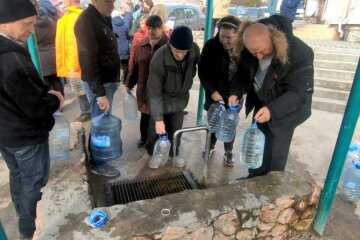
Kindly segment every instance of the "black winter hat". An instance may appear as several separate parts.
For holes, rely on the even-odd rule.
[[[7,23],[12,22],[32,16],[38,15],[37,14],[36,10],[33,4],[30,0],[0,0],[0,23]]]
[[[193,41],[193,37],[191,29],[185,26],[178,26],[180,27],[176,27],[172,32],[170,36],[170,40],[169,41],[171,45],[172,46],[177,49],[180,50],[188,50],[192,47]]]

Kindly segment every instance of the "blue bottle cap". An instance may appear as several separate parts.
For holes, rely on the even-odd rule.
[[[254,129],[258,128],[256,120],[255,122],[251,124],[251,128]]]
[[[168,134],[166,133],[167,134],[159,135],[160,142],[161,141],[167,141],[168,139]]]
[[[240,107],[240,104],[238,104],[234,106],[230,106],[229,109],[233,111],[237,111]]]

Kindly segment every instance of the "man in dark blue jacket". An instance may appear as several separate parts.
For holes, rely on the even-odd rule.
[[[23,45],[31,33],[34,33],[34,27],[36,19],[36,11],[32,3],[28,0],[0,0],[0,137],[0,151],[9,169],[10,175],[10,188],[12,200],[19,219],[20,239],[31,239],[35,231],[36,207],[38,202],[41,198],[41,189],[47,182],[50,168],[48,134],[54,124],[53,113],[62,106],[64,100],[60,92],[48,89],[43,83],[32,62],[29,54]]]
[[[262,167],[255,169],[249,169],[249,177],[253,177],[266,174],[271,171],[284,171],[286,164],[290,145],[295,128],[306,120],[311,114],[311,107],[313,90],[314,74],[313,64],[314,56],[312,49],[293,34],[290,20],[282,16],[274,15],[269,18],[263,19],[258,23],[243,28],[244,32],[238,34],[243,43],[238,72],[238,79],[233,81],[229,105],[235,105],[237,99],[246,93],[246,116],[254,109],[254,118],[265,135],[265,147]]]

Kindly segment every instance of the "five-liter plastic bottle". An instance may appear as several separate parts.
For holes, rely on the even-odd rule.
[[[74,91],[79,97],[79,95],[83,95],[85,94],[83,84],[82,82],[80,73],[75,71],[71,71],[70,74],[69,80],[72,91]]]
[[[127,94],[125,94],[123,101],[123,107],[124,115],[125,119],[133,121],[134,120],[136,120],[138,112],[138,110],[137,101],[135,97],[130,90],[129,92],[128,90]]]
[[[121,120],[107,112],[106,112],[92,119],[91,130],[91,142],[90,140],[91,148],[91,152],[94,159],[101,161],[109,161],[114,160],[118,158],[122,155],[122,143],[120,135],[121,129]]]
[[[360,200],[360,160],[359,158],[357,159],[353,159],[351,164],[349,168],[346,170],[340,196],[346,201],[352,202],[356,202]]]
[[[213,103],[209,108],[207,115],[207,123],[209,127],[211,133],[214,133],[218,131],[220,124],[219,126],[220,120],[220,115],[225,109],[225,104],[223,100],[221,100],[221,101]]]
[[[60,111],[54,112],[55,124],[53,128],[49,134],[49,146],[50,160],[58,161],[62,160],[66,160],[69,159],[70,129],[70,125],[68,121],[63,115]]]
[[[169,139],[167,134],[163,135],[159,135],[159,139],[156,142],[154,148],[153,154],[149,161],[148,166],[150,168],[159,168],[160,166],[164,166],[168,160],[171,146],[171,143]]]
[[[234,139],[235,135],[236,128],[239,121],[239,116],[238,109],[240,108],[240,104],[235,106],[231,106],[230,108],[223,111],[220,114],[219,128],[216,132],[216,138],[221,141],[226,142],[230,142]]]
[[[255,121],[242,135],[240,143],[240,162],[248,168],[250,169],[254,169],[258,168],[262,165],[265,142],[265,136],[260,129],[259,130]]]

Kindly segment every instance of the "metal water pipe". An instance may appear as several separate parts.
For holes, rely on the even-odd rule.
[[[36,40],[36,36],[33,34],[28,38],[27,43],[29,51],[29,52],[31,56],[32,61],[35,66],[36,69],[38,73],[42,80],[43,78],[43,77],[40,60],[38,52],[37,42]]]
[[[212,34],[211,28],[212,30],[212,25],[213,5],[213,0],[207,0],[206,11],[205,34],[204,32],[204,44],[212,37],[211,32]],[[202,125],[203,115],[203,110],[205,92],[203,87],[200,83],[199,96],[198,103],[197,120],[197,124],[198,126]]]
[[[314,223],[314,229],[318,234],[322,235],[324,231],[335,195],[338,184],[340,178],[347,154],[358,119],[359,118],[360,108],[360,60],[359,60],[355,76],[347,104],[335,147],[323,190],[320,199],[319,204]]]

